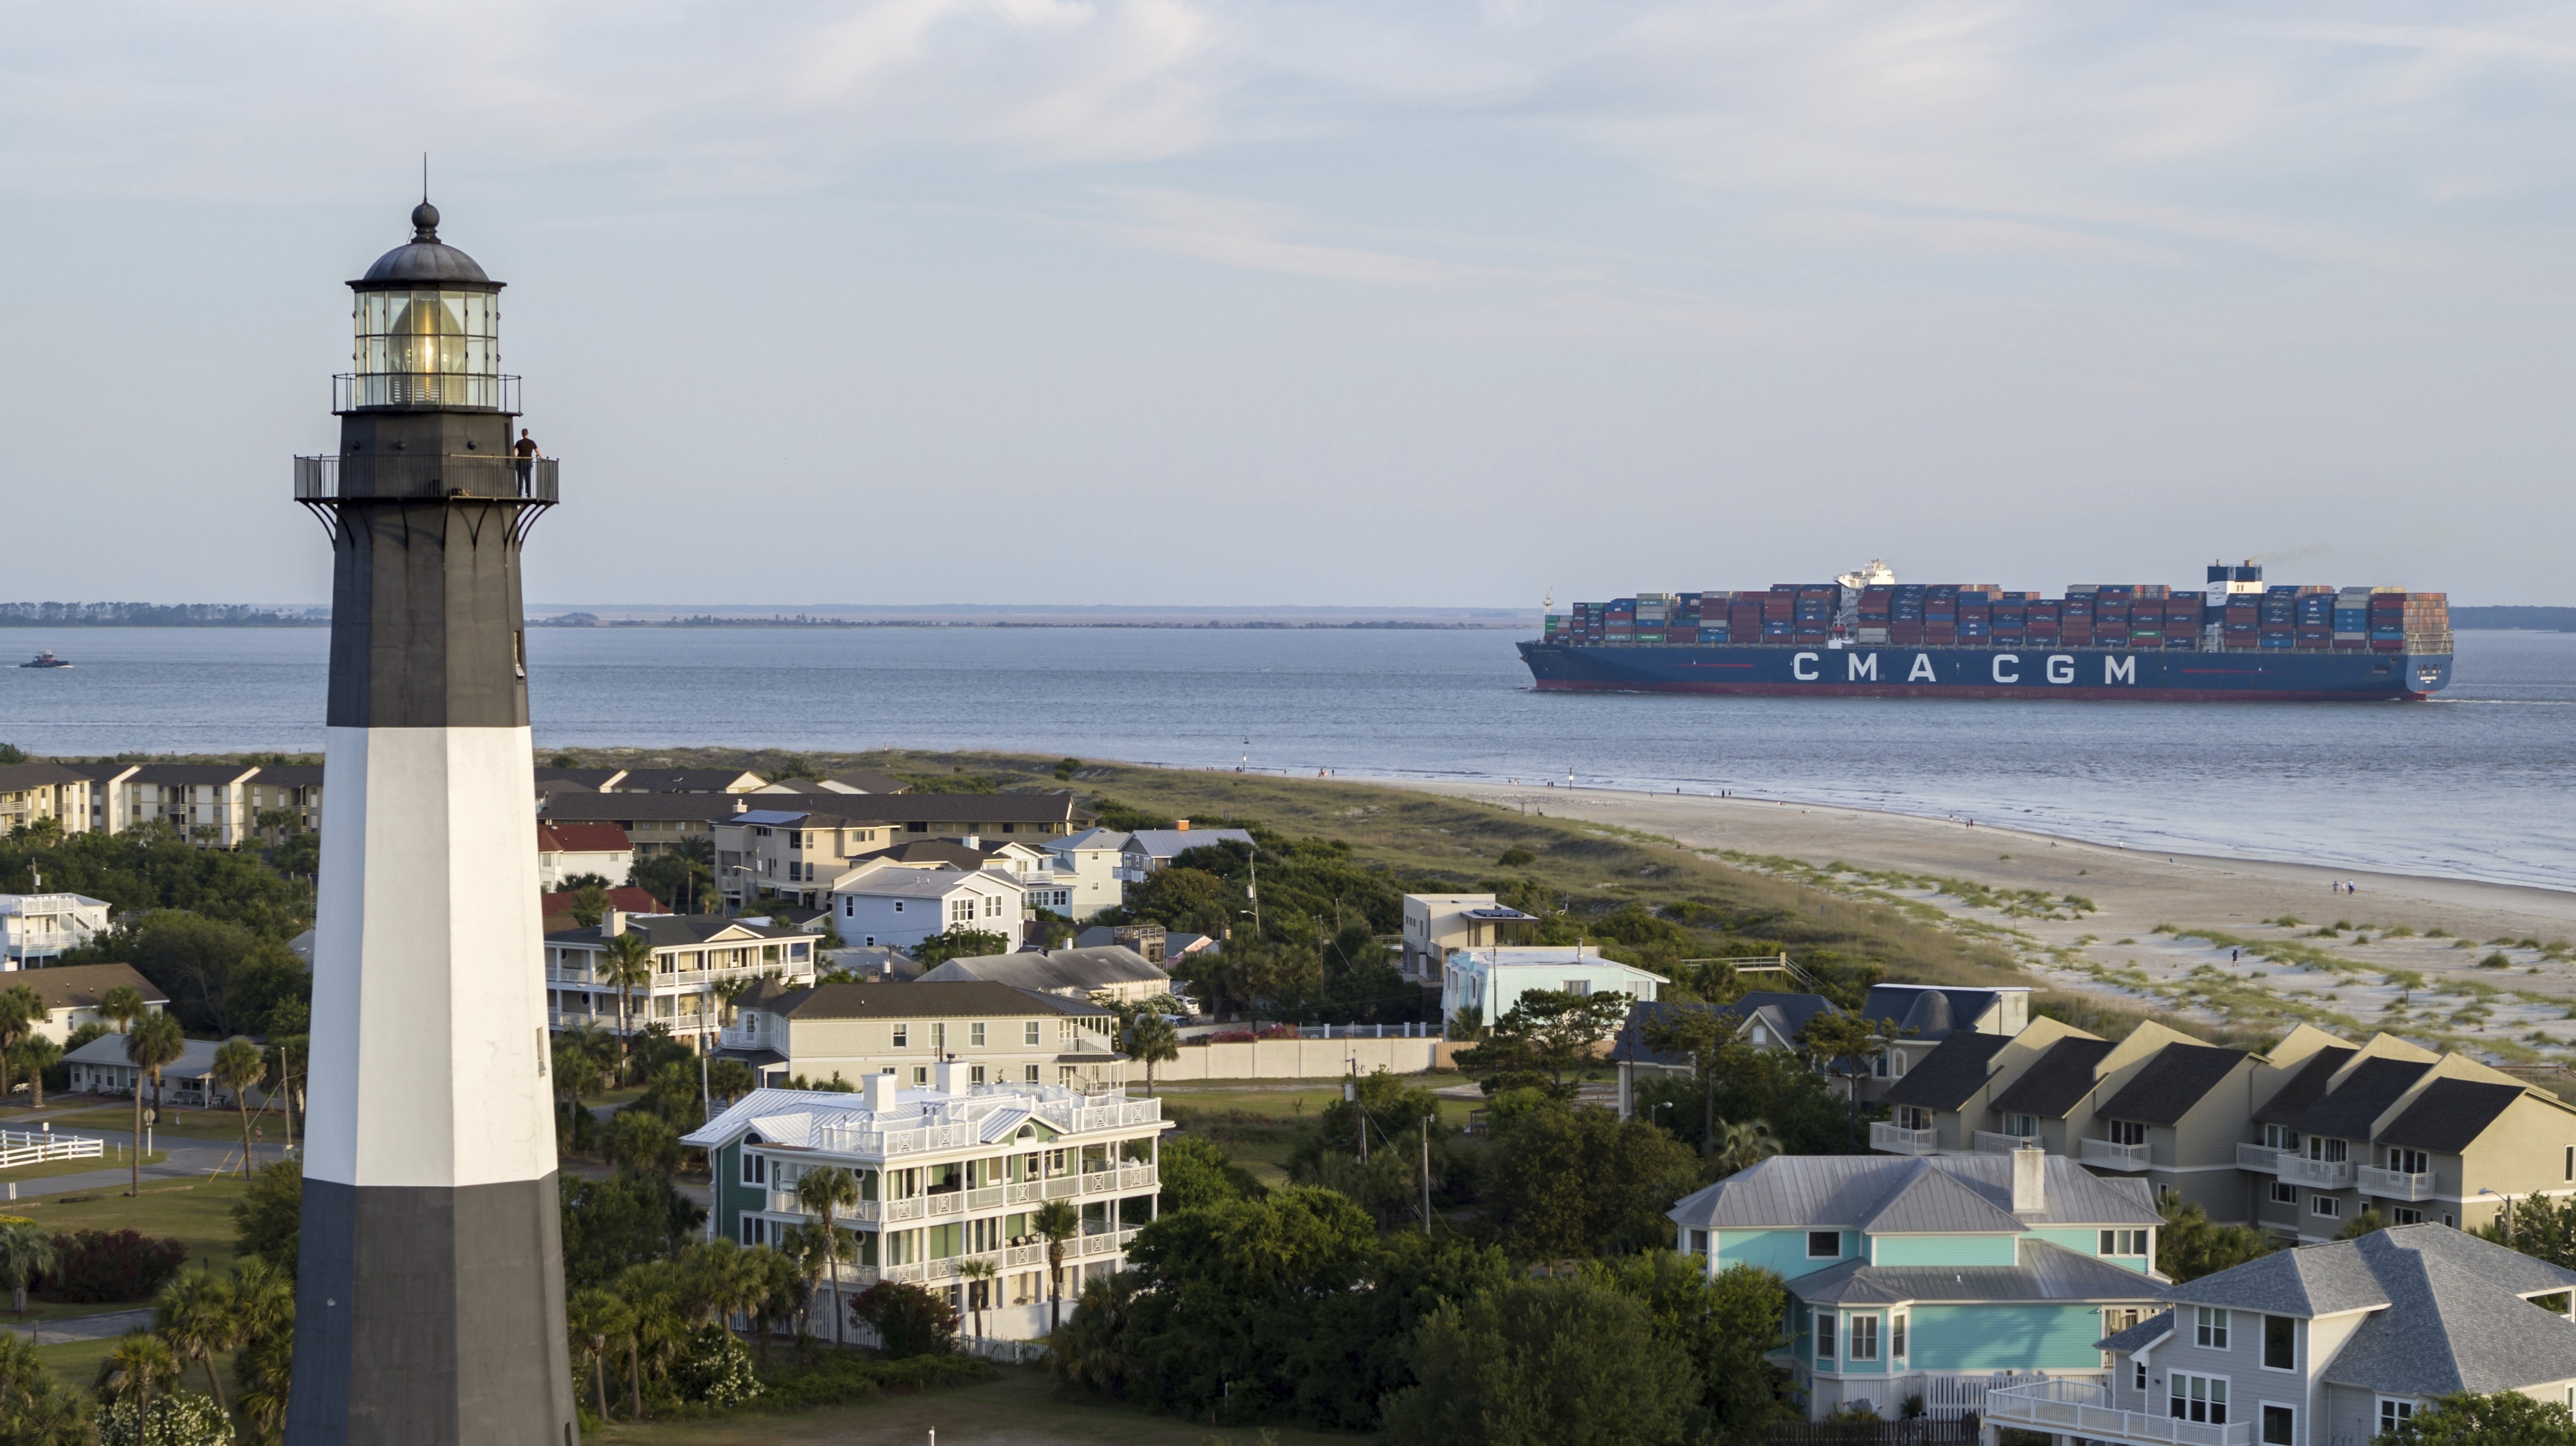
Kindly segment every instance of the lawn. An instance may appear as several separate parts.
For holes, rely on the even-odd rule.
[[[230,1207],[242,1197],[242,1181],[231,1178],[184,1182],[146,1182],[140,1199],[126,1197],[122,1184],[81,1195],[24,1199],[0,1204],[0,1211],[32,1219],[53,1233],[68,1233],[83,1229],[115,1230],[133,1228],[149,1236],[177,1237],[190,1249],[190,1263],[228,1272],[234,1259],[235,1228]],[[53,1321],[138,1308],[150,1302],[65,1303],[31,1300],[27,1318],[7,1313],[5,1296],[0,1296],[0,1322]],[[59,1348],[73,1353],[87,1348],[89,1343],[75,1343]],[[75,1382],[86,1388],[89,1378],[84,1373]]]
[[[131,1161],[112,1147],[99,1158],[48,1161],[0,1171],[0,1185],[113,1169],[131,1169]],[[145,1165],[166,1163],[167,1152],[156,1150],[142,1159]],[[0,1214],[16,1207],[11,1202],[0,1201]]]
[[[1265,1185],[1276,1187],[1288,1183],[1285,1164],[1320,1112],[1341,1097],[1339,1085],[1305,1082],[1202,1084],[1156,1090],[1164,1103],[1165,1117],[1225,1148],[1236,1164],[1243,1166]],[[1477,1102],[1441,1099],[1438,1112],[1444,1125],[1463,1127]],[[1418,1083],[1436,1089],[1461,1083],[1456,1075],[1424,1076]]]
[[[751,1412],[718,1419],[670,1424],[620,1424],[585,1434],[584,1441],[631,1443],[649,1446],[920,1446],[934,1430],[946,1446],[1051,1446],[1055,1443],[1117,1443],[1122,1446],[1347,1446],[1374,1438],[1288,1429],[1219,1429],[1122,1407],[1060,1400],[1049,1377],[1034,1368],[1015,1368],[988,1385],[915,1396],[897,1396],[866,1404],[777,1415]]]
[[[228,1109],[203,1110],[163,1107],[151,1127],[155,1134],[238,1143],[242,1134],[240,1116]],[[67,1114],[48,1109],[44,1113],[57,1130],[85,1130],[130,1133],[134,1127],[131,1104],[81,1108]],[[252,1121],[255,1127],[264,1127],[266,1139],[283,1141],[284,1122],[277,1114],[253,1112]]]

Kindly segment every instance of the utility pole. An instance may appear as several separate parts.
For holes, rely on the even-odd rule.
[[[1357,1128],[1357,1158],[1364,1167],[1367,1162],[1366,1110],[1357,1101],[1356,1073],[1346,1073],[1344,1088],[1345,1102],[1352,1104]]]
[[[1247,888],[1247,897],[1252,906],[1252,913],[1255,923],[1255,939],[1260,938],[1261,928],[1259,904],[1257,890],[1257,858],[1248,860],[1250,878]]]
[[[1423,1118],[1421,1126],[1421,1176],[1423,1227],[1426,1238],[1431,1232],[1430,1183],[1428,1173],[1428,1157],[1427,1134],[1431,1116],[1427,1114]]]

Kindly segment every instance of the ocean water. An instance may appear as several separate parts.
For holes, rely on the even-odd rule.
[[[1504,632],[983,628],[531,630],[531,699],[539,745],[758,745],[798,749],[993,748],[1176,765],[1391,777],[1573,779],[1584,785],[1745,793],[1979,819],[2146,847],[2576,888],[2576,634],[2460,633],[2456,684],[2433,703],[2206,705],[1536,694]],[[0,668],[0,739],[44,754],[320,748],[328,639],[322,630],[8,630],[21,655],[49,646],[78,664],[58,672]]]

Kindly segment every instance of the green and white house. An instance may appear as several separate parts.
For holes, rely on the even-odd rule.
[[[845,1299],[879,1280],[913,1283],[943,1294],[960,1314],[962,1330],[1004,1340],[1040,1339],[1049,1331],[1049,1299],[1059,1288],[1068,1314],[1085,1280],[1116,1272],[1137,1229],[1154,1217],[1159,1191],[1160,1102],[1039,1084],[973,1084],[964,1065],[942,1061],[927,1087],[904,1087],[893,1072],[868,1075],[854,1093],[758,1088],[682,1140],[711,1154],[715,1187],[711,1226],[746,1245],[774,1244],[787,1228],[816,1221],[799,1203],[797,1187],[806,1171],[832,1165],[852,1174],[859,1199],[836,1213],[835,1226],[855,1236],[853,1259],[835,1266]],[[1061,1278],[1052,1278],[1048,1241],[1036,1230],[1036,1211],[1050,1200],[1072,1205],[1079,1228],[1063,1245]],[[815,1319],[809,1328],[832,1339],[867,1336],[850,1322]],[[976,1260],[994,1267],[991,1279],[973,1280],[960,1268]],[[831,1293],[819,1291],[815,1313],[828,1315]],[[872,986],[899,992],[929,986]]]
[[[1795,1375],[1811,1418],[1862,1406],[1892,1420],[1916,1396],[1930,1415],[1953,1417],[1981,1407],[1987,1390],[2048,1377],[2101,1382],[2110,1364],[2096,1342],[2153,1314],[2167,1280],[2153,1270],[2159,1215],[2143,1181],[2095,1176],[2072,1161],[2031,1148],[2004,1153],[1929,1157],[1777,1156],[1698,1191],[1672,1207],[1678,1247],[1704,1260],[1710,1273],[1745,1265],[1783,1276],[1790,1295],[1787,1349],[1775,1357]]]

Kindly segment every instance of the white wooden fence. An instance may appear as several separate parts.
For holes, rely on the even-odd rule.
[[[100,1138],[41,1132],[0,1131],[0,1170],[56,1160],[102,1158],[105,1144]]]

